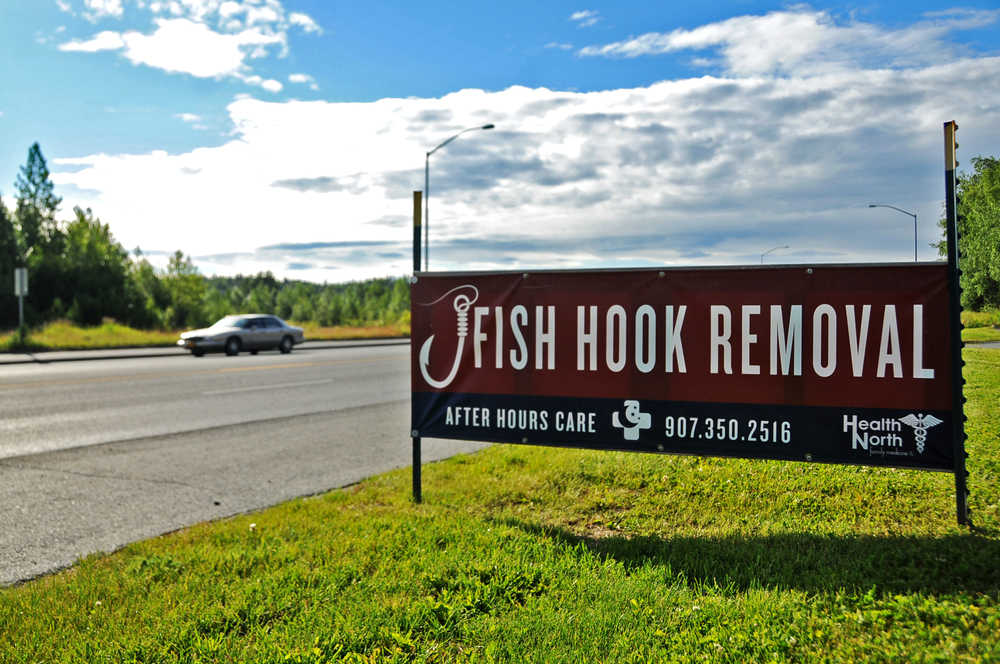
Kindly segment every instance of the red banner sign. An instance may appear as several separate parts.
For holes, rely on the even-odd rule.
[[[943,264],[695,269],[511,273],[419,274],[411,290],[413,427],[422,436],[665,452],[791,459],[950,469],[953,461],[950,421],[952,402],[947,266]]]

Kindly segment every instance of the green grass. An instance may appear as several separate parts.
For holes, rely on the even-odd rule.
[[[1000,310],[990,310],[982,312],[962,311],[962,322],[965,327],[962,332],[962,341],[975,343],[982,342],[991,342],[1000,341]]]
[[[1000,310],[989,310],[981,312],[967,311],[963,311],[961,317],[963,325],[967,328],[1000,327]]]
[[[33,351],[54,350],[93,349],[124,347],[170,346],[176,343],[178,336],[177,332],[152,330],[137,330],[107,319],[101,326],[81,327],[66,321],[55,321],[47,324],[40,329],[30,331],[27,336],[27,343],[19,346],[15,341],[15,333],[0,334],[0,351],[29,350]]]
[[[14,332],[0,333],[0,352],[91,349],[152,346],[173,346],[178,338],[180,331],[138,330],[109,321],[100,326],[88,328],[82,328],[65,321],[56,321],[29,333],[27,343],[19,346],[15,343]],[[292,323],[303,327],[307,340],[339,340],[402,337],[410,336],[410,327],[408,321],[388,324],[321,326],[310,323]],[[962,319],[966,328],[962,333],[963,341],[971,342],[1000,341],[1000,321],[1000,311],[963,312]]]
[[[67,571],[0,591],[0,662],[626,662],[1000,662],[1000,351],[966,349],[971,512],[977,528],[972,532],[955,524],[953,478],[948,474],[871,468],[498,446],[424,467],[424,505],[411,503],[409,469],[378,476],[355,486],[131,545],[110,556],[91,556]]]
[[[179,337],[180,331],[140,330],[121,325],[110,320],[99,326],[84,328],[65,321],[52,322],[37,330],[30,331],[25,344],[17,344],[14,332],[0,333],[0,352],[96,349],[123,347],[146,347],[173,346]],[[306,339],[315,340],[336,340],[409,336],[409,325],[405,323],[383,325],[322,327],[303,323]]]
[[[962,331],[962,339],[967,343],[972,343],[995,342],[1000,341],[1000,328],[984,327],[968,328]]]
[[[292,323],[303,328],[306,339],[313,340],[339,340],[408,337],[410,333],[410,327],[408,322],[388,324],[321,326],[310,323]]]

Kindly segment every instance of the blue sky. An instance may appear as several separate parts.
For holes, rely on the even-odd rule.
[[[761,2],[699,3],[427,3],[281,0],[35,0],[0,4],[0,196],[11,207],[15,174],[33,141],[41,142],[68,219],[74,204],[92,208],[127,248],[140,247],[156,262],[180,248],[208,275],[269,270],[280,276],[329,282],[409,272],[411,191],[423,188],[424,152],[464,128],[493,122],[495,131],[468,133],[431,158],[431,269],[499,269],[759,263],[761,252],[788,244],[766,258],[774,262],[894,261],[912,259],[912,220],[868,202],[885,202],[918,213],[921,258],[931,260],[943,195],[941,123],[959,121],[960,155],[1000,154],[1000,13],[994,2],[781,4]]]

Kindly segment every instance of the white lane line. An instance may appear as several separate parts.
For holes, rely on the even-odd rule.
[[[325,379],[322,380],[287,383],[271,384],[220,390],[203,391],[201,395],[216,395],[275,389],[280,388],[288,388],[315,385],[333,382],[333,379]]]

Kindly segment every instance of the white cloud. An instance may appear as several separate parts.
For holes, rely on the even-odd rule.
[[[938,14],[914,25],[892,30],[854,20],[840,24],[827,12],[801,7],[786,11],[777,11],[761,16],[741,16],[687,30],[678,29],[668,33],[647,33],[640,36],[599,46],[589,46],[578,51],[580,55],[630,58],[691,50],[718,49],[726,71],[740,75],[821,73],[846,69],[927,65],[954,57],[953,48],[942,40],[949,32],[990,24],[1000,18],[1000,11],[952,11]]]
[[[244,12],[246,11],[247,7],[231,0],[222,3],[219,7],[219,13],[221,17],[228,18]]]
[[[601,18],[598,11],[593,10],[583,10],[574,12],[570,15],[569,20],[576,23],[578,27],[589,27],[597,23]]]
[[[272,79],[267,79],[261,82],[261,87],[270,92],[275,93],[279,92],[283,89],[283,85],[279,81]]]
[[[122,0],[84,0],[85,11],[84,16],[92,21],[107,17],[121,18],[123,14]]]
[[[249,54],[245,49],[248,45],[256,47],[283,43],[282,35],[267,34],[254,29],[235,34],[224,34],[213,31],[205,25],[183,18],[173,19],[156,19],[156,32],[148,35],[133,31],[122,35],[125,45],[124,55],[135,64],[142,64],[172,72],[180,72],[203,78],[235,75],[241,71]]]
[[[265,79],[259,75],[241,76],[241,78],[248,84],[260,87],[270,92],[275,93],[279,92],[283,89],[283,85],[280,82],[273,79]]]
[[[72,6],[65,0],[56,0],[56,4],[59,10],[65,13],[72,13]]]
[[[431,261],[434,269],[474,269],[759,263],[761,251],[788,244],[777,260],[808,263],[907,260],[912,257],[912,223],[866,207],[870,201],[886,202],[918,212],[920,257],[931,260],[943,195],[941,151],[942,121],[959,121],[963,155],[989,154],[1000,141],[1000,57],[968,56],[933,63],[769,75],[737,73],[667,81],[644,87],[583,93],[514,87],[500,91],[464,90],[433,99],[384,99],[369,103],[267,102],[243,96],[227,106],[234,136],[226,144],[179,153],[100,155],[54,160],[53,178],[67,202],[93,207],[125,246],[190,252],[205,270],[271,269],[280,276],[332,281],[409,272],[411,191],[422,189],[425,151],[461,129],[493,122],[496,130],[468,133],[431,158]],[[226,220],[240,219],[241,234],[233,238]],[[70,191],[97,192],[77,201]],[[183,191],[185,196],[163,196],[164,191]],[[813,35],[808,22],[797,28]]]
[[[204,124],[203,119],[200,115],[192,113],[188,113],[179,113],[174,115],[174,117],[179,119],[185,123],[191,125],[193,129],[202,130],[206,130],[207,126]]]
[[[294,73],[289,75],[288,79],[291,83],[302,84],[308,84],[310,89],[315,91],[319,89],[319,87],[316,83],[314,78],[310,75],[302,73]]]
[[[111,31],[102,31],[89,40],[85,41],[71,41],[60,45],[58,49],[62,51],[79,52],[95,52],[109,50],[116,50],[124,48],[125,43],[120,33]]]
[[[571,50],[573,49],[573,45],[568,43],[550,42],[545,45],[546,49]]]
[[[293,25],[300,27],[308,33],[322,33],[322,30],[318,24],[308,15],[300,12],[292,12],[289,16],[289,22]]]
[[[248,7],[246,10],[246,21],[247,25],[253,25],[258,23],[265,24],[269,24],[279,21],[279,14],[271,7],[265,6],[263,7]]]
[[[137,6],[152,13],[154,29],[150,32],[135,30],[124,32],[105,30],[86,40],[74,39],[59,45],[61,51],[91,52],[117,50],[131,62],[175,73],[182,73],[201,78],[234,77],[274,93],[282,91],[283,85],[276,79],[262,77],[254,73],[251,61],[275,55],[282,57],[288,54],[288,30],[293,26],[315,33],[320,29],[308,15],[298,12],[288,13],[279,0],[171,0],[150,2],[147,8],[142,2]],[[123,14],[122,0],[84,0],[92,18],[108,16],[119,17]]]

